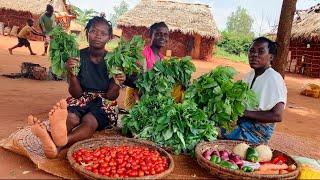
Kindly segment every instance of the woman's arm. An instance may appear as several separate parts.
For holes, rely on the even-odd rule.
[[[108,88],[105,98],[112,101],[117,99],[119,95],[119,93],[121,86],[124,82],[126,80],[126,76],[123,74],[117,74],[119,75],[115,75],[111,81]]]
[[[120,87],[120,86],[115,83],[113,79],[109,85],[108,90],[105,97],[107,99],[113,101],[117,99],[119,95]]]
[[[69,88],[68,90],[72,97],[76,98],[80,98],[81,97],[83,92],[78,79],[76,75],[74,74],[73,73],[73,67],[77,66],[79,61],[78,59],[74,58],[69,58],[69,59],[66,63],[66,67],[68,72]]]
[[[40,33],[37,31],[33,29],[32,32],[32,33],[36,35],[45,37],[45,35],[41,33]]]
[[[284,103],[282,102],[280,102],[276,104],[271,110],[267,111],[245,111],[244,116],[246,118],[251,119],[257,122],[264,123],[268,123],[281,122],[282,120],[282,116],[284,108]]]

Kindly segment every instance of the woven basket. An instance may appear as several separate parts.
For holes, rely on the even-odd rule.
[[[216,140],[218,141],[210,142],[205,142],[199,143],[196,147],[196,157],[198,162],[200,166],[206,169],[212,174],[218,176],[219,178],[226,179],[296,179],[299,174],[300,166],[300,165],[293,160],[290,156],[286,154],[276,150],[273,151],[273,156],[278,156],[276,155],[283,154],[288,160],[288,165],[295,164],[297,167],[297,169],[293,171],[286,174],[274,175],[263,175],[245,172],[244,172],[237,170],[233,170],[216,165],[205,159],[202,155],[205,150],[214,148],[214,147],[218,149],[218,150],[222,150],[226,149],[227,150],[232,151],[233,147],[240,143],[244,142],[243,141],[221,140]],[[250,145],[252,144],[248,143],[246,143]]]
[[[154,149],[158,151],[161,155],[166,157],[169,161],[169,168],[165,171],[159,174],[147,176],[139,177],[131,177],[126,179],[158,179],[163,178],[167,176],[173,171],[174,167],[174,163],[173,159],[170,154],[169,154],[164,150],[156,145],[152,142],[148,141],[135,139],[131,138],[113,137],[105,137],[103,138],[95,138],[77,142],[69,148],[67,155],[67,157],[73,169],[78,173],[85,178],[90,179],[115,179],[113,178],[96,174],[92,172],[85,170],[85,168],[77,163],[76,162],[72,156],[73,153],[81,148],[84,148],[95,149],[102,146],[110,146],[108,147],[117,146],[140,146],[147,147],[150,149]]]

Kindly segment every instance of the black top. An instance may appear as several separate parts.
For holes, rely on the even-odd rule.
[[[90,60],[89,52],[89,48],[85,48],[85,49],[80,50],[80,70],[77,77],[80,83],[81,87],[84,92],[106,92],[108,88],[109,84],[112,80],[108,76],[107,66],[106,65],[104,60],[103,60],[98,64],[96,64]]]
[[[78,74],[77,79],[79,80],[80,84],[81,87],[84,92],[106,92],[108,88],[109,84],[112,80],[113,79],[108,77],[108,72],[107,67],[104,60],[103,60],[98,64],[96,64],[90,60],[89,49],[90,48],[80,49],[80,70]],[[135,83],[136,77],[134,76],[126,76],[126,80],[123,84],[130,87],[135,87],[134,81]]]

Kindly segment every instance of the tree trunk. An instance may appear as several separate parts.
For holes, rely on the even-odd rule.
[[[276,42],[279,44],[278,53],[276,57],[273,62],[273,68],[283,76],[284,78],[285,74],[285,69],[287,64],[287,60],[289,49],[292,25],[293,20],[295,11],[296,11],[296,6],[297,0],[283,0],[283,2],[280,17],[277,34]]]

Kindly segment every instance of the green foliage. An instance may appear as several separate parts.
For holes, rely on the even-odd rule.
[[[250,35],[240,35],[234,32],[223,31],[221,34],[222,34],[222,42],[221,40],[218,44],[218,47],[220,47],[228,53],[240,56],[241,53],[247,53],[253,39],[254,38]]]
[[[127,42],[123,39],[121,39],[117,46],[112,52],[108,53],[105,59],[108,71],[109,71],[109,77],[111,77],[116,74],[123,72],[128,75],[138,74],[142,72],[142,70],[137,63],[137,59],[139,61],[141,65],[145,64],[145,59],[142,55],[141,53],[144,47],[144,42],[141,36],[135,36],[130,40],[132,41]]]
[[[117,25],[117,22],[118,18],[126,12],[128,11],[128,5],[126,1],[122,0],[120,4],[118,5],[120,6],[114,6],[114,13],[109,16],[111,17],[110,20],[111,22],[114,27],[118,26]]]
[[[88,21],[94,16],[98,15],[98,12],[97,12],[92,9],[85,9],[83,10],[76,6],[72,5],[72,8],[76,15],[77,15],[77,19],[76,19],[78,23],[84,26],[85,26]]]
[[[215,122],[219,126],[224,128],[229,131],[231,131],[238,118],[242,116],[244,112],[247,107],[254,107],[258,105],[257,100],[255,94],[249,87],[245,82],[241,81],[234,82],[233,78],[236,73],[235,69],[231,67],[225,67],[219,66],[209,73],[203,75],[194,82],[187,90],[185,94],[185,100],[189,101],[193,101],[197,104],[198,108],[202,109],[211,121]]]
[[[194,65],[191,62],[191,57],[185,57],[180,60],[176,57],[172,57],[163,61],[159,61],[154,65],[153,69],[142,74],[137,78],[136,85],[142,94],[162,94],[168,96],[170,96],[172,89],[175,84],[180,84],[184,86],[184,87],[188,87],[189,85],[192,73],[196,70]]]
[[[238,36],[246,35],[247,36],[252,36],[252,38],[254,34],[251,31],[252,26],[253,22],[253,18],[251,17],[250,16],[245,8],[237,7],[237,10],[231,14],[228,18],[227,23],[227,31],[230,32],[236,32]]]
[[[248,63],[248,59],[247,54],[243,53],[240,54],[240,56],[232,54],[229,53],[222,48],[218,46],[215,49],[214,53],[214,57],[219,58],[223,58],[233,61],[237,62],[241,62]]]
[[[252,28],[253,20],[249,15],[246,9],[239,7],[238,7],[236,11],[231,14],[228,18],[227,24],[227,28],[226,30],[222,32],[222,41],[219,42],[218,46],[220,47],[228,53],[240,56],[242,52],[243,53],[247,53],[254,36],[254,34],[251,30]]]
[[[198,109],[196,103],[185,101],[180,104],[175,103],[171,96],[153,95],[155,96],[144,96],[138,104],[131,109],[129,114],[124,116],[122,120],[124,125],[123,133],[133,132],[138,138],[150,140],[160,145],[171,148],[176,154],[180,154],[182,152],[189,153],[194,155],[194,148],[200,141],[205,140],[211,141],[216,139],[217,135],[217,131],[213,123],[209,121],[206,115],[202,110]]]
[[[52,72],[59,77],[60,77],[66,74],[65,62],[71,57],[78,57],[81,55],[80,54],[76,38],[74,35],[66,33],[60,26],[57,26],[51,31],[50,36],[52,36],[52,40],[50,42],[49,53],[51,62]],[[79,68],[77,67],[72,70],[74,70],[73,74],[78,74],[79,70]]]

